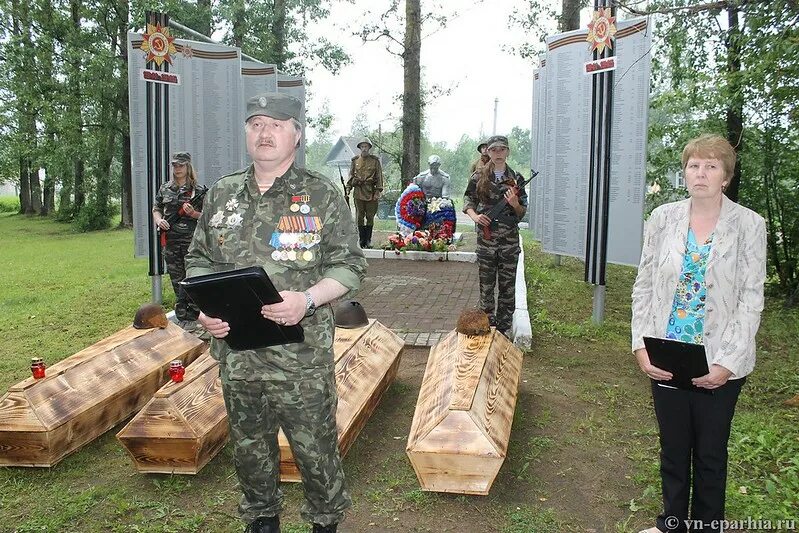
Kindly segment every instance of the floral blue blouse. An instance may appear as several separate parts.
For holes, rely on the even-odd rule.
[[[703,329],[705,313],[706,287],[705,278],[706,268],[711,249],[713,236],[711,235],[703,245],[698,245],[693,231],[689,228],[682,270],[675,294],[672,311],[666,332],[666,338],[696,344],[703,344]]]

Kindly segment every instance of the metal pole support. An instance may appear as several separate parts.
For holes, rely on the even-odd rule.
[[[597,325],[602,325],[604,320],[605,300],[605,285],[594,285],[593,304],[592,322]]]

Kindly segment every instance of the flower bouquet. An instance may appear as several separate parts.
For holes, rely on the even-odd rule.
[[[393,250],[397,253],[409,251],[445,252],[450,249],[448,243],[445,239],[435,238],[427,231],[418,230],[406,235],[399,232],[389,237],[387,245],[383,247],[388,250]]]
[[[456,215],[454,206],[451,199],[434,197],[428,201],[424,222],[422,227],[428,230],[434,239],[443,239],[450,243],[456,226]]]

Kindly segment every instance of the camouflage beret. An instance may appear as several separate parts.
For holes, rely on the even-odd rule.
[[[181,165],[191,163],[191,155],[187,152],[180,151],[173,154],[171,162],[174,164],[179,164]]]
[[[487,141],[488,147],[489,150],[496,147],[500,147],[509,148],[508,140],[507,137],[499,135],[490,137]]]
[[[267,93],[251,97],[247,103],[246,115],[245,122],[254,116],[266,116],[279,120],[287,120],[291,119],[300,120],[302,109],[302,105],[301,101],[294,97],[286,94],[276,93]]]

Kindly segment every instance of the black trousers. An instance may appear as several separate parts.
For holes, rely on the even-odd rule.
[[[690,509],[690,520],[703,522],[704,528],[692,528],[691,531],[716,532],[721,528],[711,528],[711,521],[724,519],[728,453],[727,446],[736,403],[746,378],[729,381],[715,390],[713,395],[662,387],[652,380],[652,394],[658,423],[661,450],[660,465],[664,511],[657,519],[657,527],[664,532],[685,532]]]

